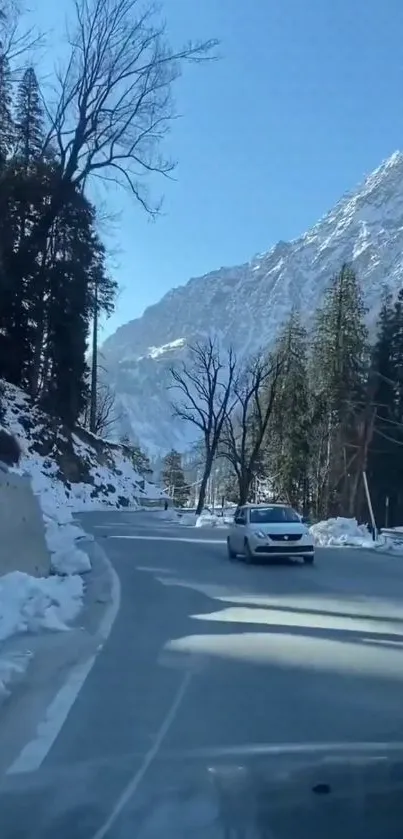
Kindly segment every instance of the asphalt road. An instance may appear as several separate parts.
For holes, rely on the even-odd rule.
[[[22,795],[28,807],[31,832],[21,823],[19,836],[61,836],[90,839],[163,836],[144,826],[147,800],[168,784],[180,785],[214,761],[242,763],[242,755],[262,755],[263,746],[403,741],[403,560],[355,550],[320,549],[315,567],[284,563],[271,566],[251,566],[226,560],[225,530],[187,528],[162,521],[157,514],[102,512],[82,518],[112,562],[121,581],[122,603],[112,630],[41,769],[29,776],[14,776],[4,802],[7,824],[16,819],[15,808]],[[161,819],[168,837],[169,809]]]

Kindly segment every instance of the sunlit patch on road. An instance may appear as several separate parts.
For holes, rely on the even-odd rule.
[[[359,637],[347,642],[343,639],[337,640],[326,637],[289,633],[282,630],[270,633],[248,631],[223,634],[190,635],[168,642],[166,646],[167,650],[242,663],[246,663],[268,667],[274,665],[304,671],[309,679],[309,671],[387,678],[403,684],[403,669],[400,665],[401,659],[400,649],[394,650],[385,648],[380,656],[378,650],[369,646],[363,646]],[[361,696],[360,701],[367,705],[368,697]]]
[[[117,534],[109,535],[108,539],[125,540],[150,541],[177,542],[194,543],[199,545],[214,544],[225,544],[225,538],[218,539],[204,538],[203,539],[184,536],[171,536],[152,534],[154,535],[148,535],[136,533],[137,534],[123,534],[125,535]]]

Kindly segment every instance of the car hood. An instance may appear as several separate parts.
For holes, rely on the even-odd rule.
[[[286,523],[282,522],[280,523],[250,524],[251,529],[255,531],[259,531],[270,534],[295,534],[308,535],[309,532],[307,527],[303,524],[299,522]]]
[[[141,774],[135,772],[136,756],[65,766],[50,767],[28,775],[8,776],[1,784],[2,839],[43,839],[58,836],[64,839],[133,839],[183,839],[196,836],[200,839],[323,839],[401,839],[403,820],[403,744],[368,744],[253,746],[206,751],[190,754],[164,754]],[[117,810],[117,817],[111,819],[111,813]]]

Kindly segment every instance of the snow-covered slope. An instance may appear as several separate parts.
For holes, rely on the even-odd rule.
[[[20,389],[8,383],[1,382],[2,393],[1,400],[4,407],[4,416],[1,426],[17,440],[21,453],[17,469],[31,476],[33,492],[38,495],[45,517],[61,516],[64,510],[66,522],[70,521],[72,512],[83,510],[98,509],[104,506],[119,508],[126,507],[137,508],[145,498],[156,499],[163,495],[162,489],[144,480],[134,469],[130,459],[125,453],[124,447],[108,443],[82,429],[77,429],[74,434],[32,403],[28,396]],[[0,439],[0,459],[6,459],[2,449],[4,442]]]
[[[401,287],[403,280],[403,153],[395,153],[365,180],[359,188],[345,197],[311,230],[293,242],[280,242],[268,252],[253,258],[251,262],[234,268],[222,268],[203,277],[190,280],[187,285],[172,290],[157,304],[147,309],[143,316],[121,327],[105,342],[103,350],[110,381],[117,393],[123,419],[121,429],[136,436],[152,450],[166,450],[171,445],[186,448],[186,425],[172,422],[170,405],[171,395],[167,389],[170,365],[183,354],[186,343],[207,333],[217,333],[225,345],[232,343],[239,352],[248,352],[273,338],[293,306],[297,306],[308,318],[318,304],[331,277],[344,261],[352,263],[364,287],[367,306],[373,313],[379,302],[382,284],[387,283],[393,292]]]

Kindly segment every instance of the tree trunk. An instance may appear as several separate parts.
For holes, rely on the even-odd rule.
[[[196,510],[196,514],[200,515],[204,507],[207,489],[208,482],[211,472],[213,461],[213,457],[209,456],[206,460],[205,468],[200,486],[198,502]]]
[[[97,421],[97,367],[98,361],[97,357],[98,353],[97,335],[98,327],[98,306],[97,285],[95,281],[94,294],[93,332],[92,349],[91,387],[90,402],[90,419],[89,428],[92,433],[96,433]]]
[[[239,490],[239,506],[245,505],[248,501],[250,487],[252,479],[252,476],[244,473],[238,478]]]
[[[37,298],[34,316],[36,323],[36,327],[33,354],[32,368],[30,376],[30,392],[33,399],[37,398],[39,391],[39,386],[42,362],[42,357],[44,349],[45,323],[45,306],[46,278],[46,270],[47,266],[46,253],[42,253],[40,270],[37,279]]]

